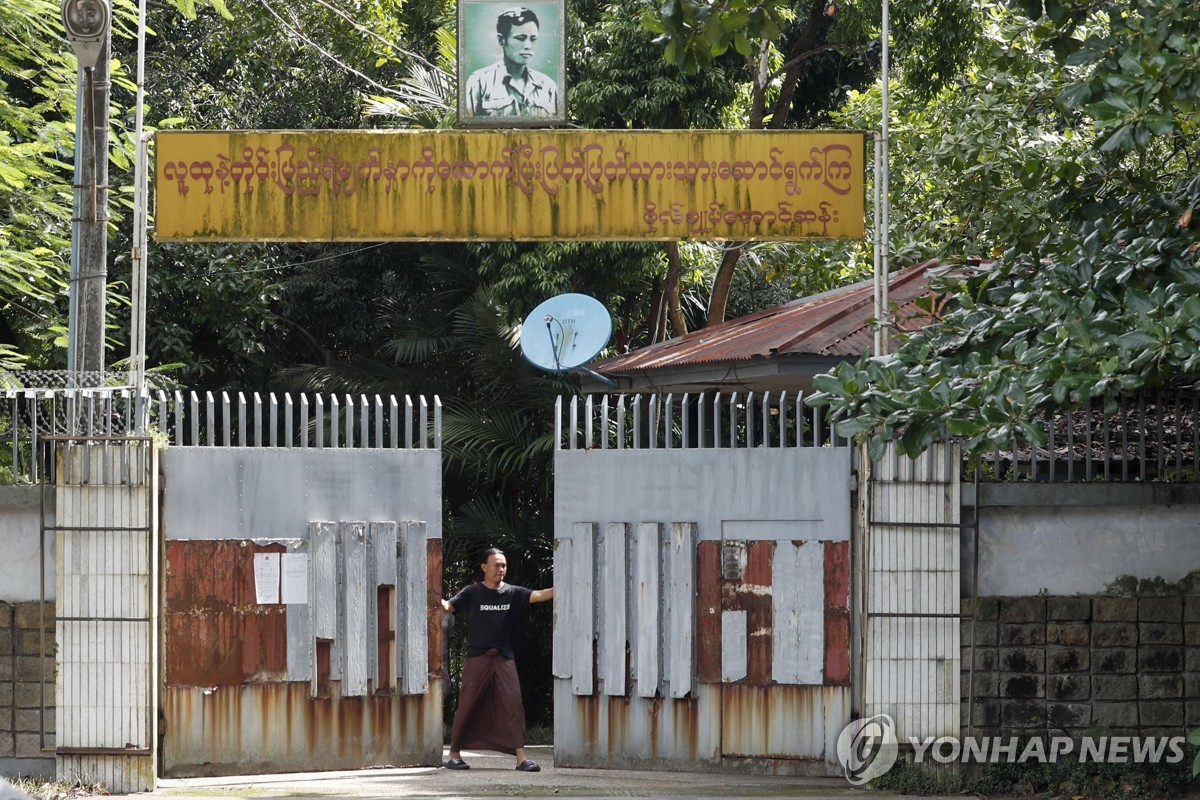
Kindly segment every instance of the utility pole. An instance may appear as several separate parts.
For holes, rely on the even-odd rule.
[[[63,0],[61,8],[65,31],[79,61],[76,119],[76,160],[73,214],[68,355],[68,370],[73,381],[79,373],[103,373],[105,366],[104,349],[107,269],[108,113],[110,85],[111,11],[109,0]]]

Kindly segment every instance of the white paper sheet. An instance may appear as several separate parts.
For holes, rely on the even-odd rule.
[[[256,599],[258,604],[275,604],[280,602],[279,596],[280,574],[280,553],[256,553],[254,557],[254,568]]]
[[[286,604],[308,604],[308,553],[284,553],[282,560],[282,602]]]

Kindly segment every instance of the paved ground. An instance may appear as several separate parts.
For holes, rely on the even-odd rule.
[[[710,797],[887,798],[893,795],[856,790],[840,778],[817,779],[746,775],[554,768],[551,747],[527,747],[527,755],[540,763],[544,770],[534,774],[515,772],[513,757],[467,751],[463,756],[473,768],[464,772],[435,768],[392,768],[345,772],[193,779],[162,780],[157,791],[141,797],[205,800],[214,798],[333,797],[381,798],[566,797],[624,797],[643,798]]]

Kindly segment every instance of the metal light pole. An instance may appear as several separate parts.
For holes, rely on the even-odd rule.
[[[72,230],[72,251],[68,351],[68,372],[73,385],[79,373],[103,373],[105,368],[104,347],[107,266],[106,261],[107,227],[109,61],[111,34],[111,9],[108,0],[63,0],[61,10],[65,31],[79,61],[77,81],[75,182]]]
[[[874,335],[874,356],[885,355],[889,352],[890,312],[889,288],[890,282],[890,150],[889,138],[890,116],[890,0],[883,0],[881,22],[881,118],[880,129],[875,138],[874,216],[874,305],[876,324]]]

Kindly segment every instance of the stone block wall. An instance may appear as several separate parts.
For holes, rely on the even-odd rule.
[[[969,723],[975,736],[1002,736],[1032,734],[1084,736],[1099,735],[1177,736],[1200,726],[1200,596],[1133,596],[999,597],[964,599],[962,609],[962,731],[965,736]]]
[[[47,747],[54,747],[55,702],[54,602],[47,602],[45,614],[47,618],[44,655],[40,636],[41,608],[37,601],[12,603],[0,601],[0,765],[11,764],[9,771],[16,770],[26,774],[36,771],[33,760],[45,760],[53,774],[54,754],[42,752],[42,693],[41,684],[43,665],[46,677],[46,709]]]

